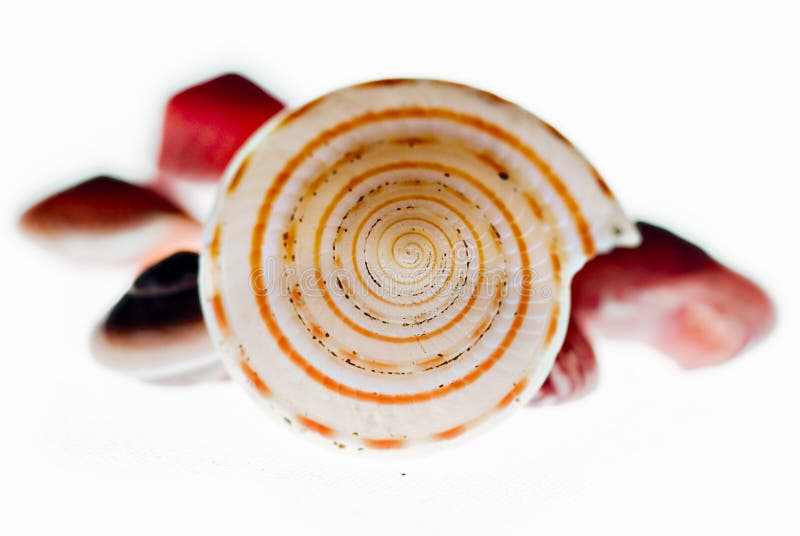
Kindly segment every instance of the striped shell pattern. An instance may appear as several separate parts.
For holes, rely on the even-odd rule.
[[[469,435],[529,400],[544,381],[561,346],[569,317],[569,283],[587,259],[618,246],[635,245],[639,236],[594,168],[553,128],[521,108],[488,93],[457,84],[425,80],[388,80],[344,88],[274,118],[253,136],[230,165],[205,233],[200,280],[204,314],[230,374],[264,407],[296,429],[344,449],[396,449],[441,443]]]

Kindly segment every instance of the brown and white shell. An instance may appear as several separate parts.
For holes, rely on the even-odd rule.
[[[387,80],[344,88],[274,118],[245,145],[229,168],[207,227],[201,259],[200,287],[205,318],[232,377],[245,386],[259,404],[295,427],[343,448],[394,449],[433,444],[468,435],[531,400],[545,379],[562,344],[570,313],[570,280],[587,260],[614,247],[637,244],[638,234],[595,169],[554,129],[522,108],[485,92],[457,84],[427,80]]]

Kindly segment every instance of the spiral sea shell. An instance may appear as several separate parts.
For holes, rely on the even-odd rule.
[[[561,346],[569,316],[571,278],[590,257],[618,246],[635,245],[639,236],[596,171],[556,130],[521,108],[488,93],[457,84],[425,80],[387,80],[344,88],[271,120],[243,148],[229,168],[207,228],[201,259],[200,287],[205,317],[232,376],[291,426],[341,447],[388,449],[434,444],[469,434],[530,399],[546,377]]]

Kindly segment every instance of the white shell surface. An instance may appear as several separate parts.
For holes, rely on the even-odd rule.
[[[293,427],[343,448],[396,449],[445,442],[464,436],[529,401],[545,379],[562,344],[569,313],[569,281],[588,258],[618,245],[635,245],[639,235],[593,167],[557,131],[528,112],[493,95],[458,84],[426,80],[386,80],[341,89],[272,120],[242,149],[228,171],[207,228],[201,259],[201,292],[205,318],[229,371],[260,403]]]

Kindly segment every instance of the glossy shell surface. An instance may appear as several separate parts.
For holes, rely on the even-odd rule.
[[[488,93],[458,84],[426,80],[388,80],[346,87],[272,119],[244,146],[227,171],[205,233],[200,282],[204,315],[230,373],[265,408],[291,427],[341,448],[386,450],[445,443],[469,435],[531,399],[544,381],[561,346],[569,317],[569,282],[587,259],[618,245],[636,245],[638,234],[595,169],[553,128],[521,108]]]

